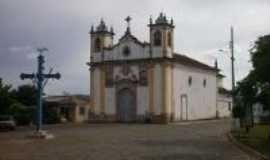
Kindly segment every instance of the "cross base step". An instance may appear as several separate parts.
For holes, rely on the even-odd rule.
[[[47,139],[45,140],[49,139],[53,139],[54,137],[54,135],[49,133],[48,132],[44,130],[39,130],[41,131],[36,131],[28,135],[27,134],[27,138],[36,139]]]

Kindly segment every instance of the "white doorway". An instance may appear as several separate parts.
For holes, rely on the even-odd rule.
[[[188,120],[188,98],[186,94],[182,94],[181,97],[181,108],[180,106],[181,110],[181,120]]]

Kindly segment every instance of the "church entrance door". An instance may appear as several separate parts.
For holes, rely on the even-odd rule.
[[[188,106],[187,95],[181,95],[181,120],[188,120]]]
[[[117,98],[117,115],[118,121],[123,122],[131,122],[135,120],[136,116],[135,96],[133,92],[129,89],[127,88],[125,88],[118,91]]]

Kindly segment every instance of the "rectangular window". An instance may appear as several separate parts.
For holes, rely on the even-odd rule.
[[[230,112],[232,108],[231,107],[231,102],[228,102],[228,109]]]
[[[189,86],[193,85],[192,84],[192,78],[193,77],[189,76],[188,81]]]
[[[84,115],[85,113],[85,108],[84,107],[80,107],[80,115]]]

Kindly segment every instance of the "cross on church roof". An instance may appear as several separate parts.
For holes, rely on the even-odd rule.
[[[130,24],[130,21],[133,19],[129,16],[124,20],[127,22],[129,28]]]
[[[130,33],[130,22],[132,19],[129,15],[126,19],[125,17],[125,21],[127,22],[127,32]]]

